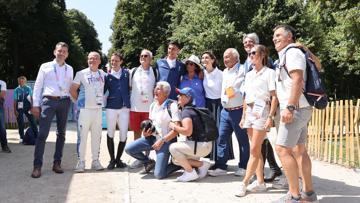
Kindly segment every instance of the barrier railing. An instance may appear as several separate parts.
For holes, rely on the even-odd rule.
[[[330,102],[326,109],[320,110],[314,109],[310,123],[308,125],[308,151],[312,157],[318,159],[332,163],[343,165],[347,167],[360,168],[360,147],[359,126],[359,111],[360,99],[358,99],[355,106],[352,100],[343,100],[332,102]]]

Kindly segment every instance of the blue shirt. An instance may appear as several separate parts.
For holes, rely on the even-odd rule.
[[[24,85],[23,87],[19,86],[16,89],[15,87],[13,98],[16,102],[23,102],[23,108],[26,109],[30,109],[31,105],[30,101],[26,98],[29,96],[32,96],[33,93],[31,87]]]
[[[185,75],[184,75],[181,81],[180,86],[179,88],[181,89],[185,87],[189,87],[192,88],[195,94],[195,98],[194,99],[196,108],[197,107],[205,107],[205,92],[203,86],[203,81],[196,75],[191,79],[190,80],[187,74]]]

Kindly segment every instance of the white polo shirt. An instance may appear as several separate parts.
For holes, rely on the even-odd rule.
[[[181,121],[180,116],[179,110],[176,102],[172,102],[170,105],[171,118],[170,116],[166,105],[167,101],[165,101],[162,105],[158,105],[157,101],[155,101],[150,105],[149,119],[152,120],[157,132],[157,139],[161,139],[161,136],[166,136],[170,131],[169,125],[170,121],[174,122]]]
[[[276,89],[275,84],[275,71],[265,66],[262,69],[257,72],[255,68],[248,72],[246,76],[244,88],[245,92],[245,100],[247,104],[252,103],[259,99],[260,100],[267,102],[265,101],[270,101],[270,91],[274,91]]]
[[[153,101],[154,97],[155,78],[154,72],[150,66],[148,70],[143,69],[140,65],[136,70],[136,71],[133,76],[133,70],[134,72],[135,68],[131,69],[130,74],[130,80],[129,80],[131,88],[131,94],[130,98],[131,106],[131,111],[138,112],[149,112],[149,110],[150,106]]]
[[[306,61],[305,56],[301,50],[296,48],[289,49],[285,55],[285,51],[288,47],[295,46],[295,44],[290,44],[278,53],[279,57],[279,62],[280,66],[276,68],[276,80],[275,78],[276,84],[277,95],[280,105],[280,109],[285,109],[288,103],[290,96],[292,85],[292,80],[286,70],[281,66],[284,62],[286,56],[286,67],[289,73],[294,70],[303,70],[303,76],[305,82],[306,80]],[[309,106],[309,104],[302,93],[299,100],[299,108],[303,108]]]
[[[205,97],[211,99],[217,99],[221,98],[221,91],[223,76],[223,72],[216,67],[213,71],[209,73],[205,68],[204,73],[204,77],[203,84],[205,92]]]

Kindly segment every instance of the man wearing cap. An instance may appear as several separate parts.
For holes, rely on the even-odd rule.
[[[220,118],[219,133],[219,137],[217,141],[217,158],[213,167],[213,170],[209,170],[209,175],[213,176],[226,175],[227,171],[227,162],[229,158],[229,138],[234,131],[239,144],[240,160],[238,165],[239,169],[235,172],[241,176],[245,175],[245,171],[249,157],[249,142],[246,130],[240,128],[239,124],[243,111],[242,104],[243,106],[243,97],[240,88],[243,84],[245,77],[245,71],[242,65],[240,67],[239,54],[235,48],[228,48],[224,53],[224,63],[226,68],[223,72],[223,77],[221,99],[223,107]]]
[[[177,60],[177,58],[181,48],[179,43],[174,41],[172,41],[168,44],[167,53],[167,57],[162,59],[157,60],[155,67],[158,70],[159,74],[159,81],[166,81],[170,84],[171,88],[171,92],[170,93],[169,98],[175,100],[177,99],[177,94],[176,96],[175,88],[179,86],[180,81],[180,77],[185,74],[185,65],[181,61]]]
[[[57,137],[55,146],[55,150],[53,166],[53,171],[56,173],[63,173],[63,169],[61,167],[61,161],[65,138],[67,118],[68,113],[71,101],[70,100],[70,95],[69,91],[73,77],[73,68],[64,62],[68,56],[68,45],[63,42],[58,42],[53,53],[55,57],[53,61],[42,64],[39,70],[34,87],[33,100],[34,104],[31,110],[35,118],[39,118],[39,134],[36,140],[33,165],[34,165],[33,171],[30,177],[37,178],[41,177],[41,168],[43,164],[43,157],[46,139],[47,139],[53,118],[56,114],[57,130]]]
[[[186,73],[181,78],[181,80],[179,88],[181,88],[190,87],[194,93],[194,105],[197,107],[205,107],[205,93],[203,85],[203,80],[199,78],[199,74],[201,73],[201,69],[200,60],[197,56],[193,55],[192,55],[187,59],[185,60],[186,68]]]
[[[178,126],[173,123],[169,123],[169,127],[177,132],[182,135],[186,137],[186,140],[177,142],[170,145],[170,152],[173,157],[174,163],[184,168],[184,174],[177,178],[177,181],[182,182],[186,182],[198,179],[204,178],[207,174],[207,172],[210,166],[210,163],[205,161],[200,161],[200,158],[207,156],[210,152],[212,148],[212,142],[205,141],[201,140],[194,140],[194,138],[199,138],[204,129],[196,127],[203,125],[200,117],[197,112],[194,111],[192,103],[193,99],[196,98],[195,92],[189,87],[185,87],[178,91],[178,103],[181,109],[181,126]],[[194,170],[198,168],[198,172]]]
[[[168,98],[171,90],[170,83],[163,81],[157,82],[154,92],[154,102],[150,105],[149,118],[155,128],[155,132],[152,132],[150,129],[142,131],[142,137],[128,144],[125,149],[126,153],[143,163],[144,167],[143,173],[149,173],[154,167],[154,176],[158,179],[162,179],[168,177],[173,172],[181,168],[173,164],[168,164],[170,155],[169,148],[170,144],[176,141],[177,132],[169,128],[169,123],[172,122],[179,126],[180,117],[177,104]],[[142,152],[149,150],[156,150],[156,163]]]

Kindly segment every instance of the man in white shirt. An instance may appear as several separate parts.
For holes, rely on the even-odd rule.
[[[238,165],[239,169],[235,172],[240,176],[244,176],[249,156],[249,140],[245,129],[241,129],[239,125],[243,110],[243,97],[241,89],[245,79],[245,69],[240,65],[239,54],[237,50],[233,48],[228,48],[224,53],[224,63],[226,67],[223,72],[223,77],[221,97],[221,101],[223,108],[221,112],[219,130],[219,137],[217,141],[217,157],[215,164],[209,172],[209,176],[215,176],[226,175],[227,171],[227,162],[229,158],[229,138],[234,131],[239,145],[240,159]]]
[[[7,135],[5,126],[5,122],[4,105],[3,107],[4,103],[6,94],[6,90],[7,90],[6,84],[4,81],[0,80],[0,140],[2,151],[7,153],[11,153],[11,151],[8,146],[7,141]]]
[[[90,52],[88,55],[88,65],[89,67],[77,72],[70,90],[71,96],[78,101],[78,106],[80,109],[78,124],[80,135],[79,158],[78,162],[75,168],[76,172],[85,172],[85,156],[88,134],[91,130],[91,141],[92,161],[91,168],[95,170],[102,170],[104,169],[100,163],[99,158],[99,154],[102,130],[102,112],[105,78],[106,73],[102,70],[98,68],[101,62],[100,55],[98,52]],[[78,93],[79,88],[80,88],[80,92]]]
[[[73,68],[64,62],[68,56],[68,45],[62,41],[56,44],[53,54],[56,58],[52,61],[48,62],[41,65],[34,86],[32,114],[37,118],[39,118],[39,133],[35,144],[34,163],[34,168],[31,177],[38,178],[41,176],[41,168],[43,164],[43,157],[46,139],[47,139],[53,118],[56,114],[57,130],[57,138],[55,148],[53,171],[56,173],[63,173],[63,169],[61,167],[61,161],[64,144],[68,111],[71,103],[69,90],[73,77]]]
[[[289,193],[284,198],[293,202],[303,201],[310,202],[317,202],[317,196],[313,189],[311,174],[311,161],[309,157],[305,146],[307,139],[307,125],[311,117],[312,109],[302,93],[304,86],[306,66],[306,61],[305,56],[300,49],[294,48],[287,50],[290,47],[295,46],[295,30],[291,26],[285,25],[278,25],[274,30],[273,41],[279,56],[280,65],[276,70],[276,80],[277,94],[280,106],[280,122],[276,144],[276,150],[282,163],[289,186]],[[299,183],[299,177],[302,177],[302,191],[300,194]]]

